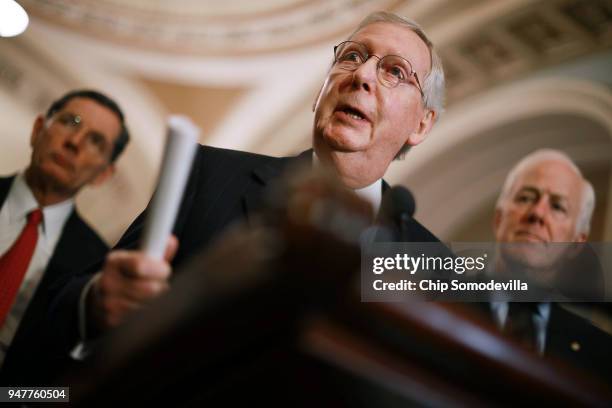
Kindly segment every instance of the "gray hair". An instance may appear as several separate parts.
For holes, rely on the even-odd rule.
[[[576,224],[576,233],[583,233],[588,235],[590,231],[590,225],[595,203],[595,193],[593,187],[589,181],[585,179],[580,170],[568,155],[558,150],[552,149],[539,149],[526,156],[522,159],[512,168],[507,176],[496,204],[496,209],[501,209],[501,207],[510,197],[511,191],[519,175],[531,167],[539,163],[549,161],[556,161],[565,163],[580,177],[583,186],[581,196],[581,201],[580,210]]]
[[[445,84],[445,77],[441,59],[434,48],[433,44],[424,31],[415,21],[389,12],[381,11],[369,14],[350,35],[349,39],[366,26],[371,24],[380,22],[396,24],[406,27],[418,35],[427,46],[430,54],[430,63],[431,69],[424,79],[422,83],[424,98],[424,103],[426,108],[436,112],[436,120],[444,112]],[[405,144],[395,158],[400,160],[411,147]]]

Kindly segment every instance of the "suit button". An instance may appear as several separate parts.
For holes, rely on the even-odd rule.
[[[580,351],[581,347],[580,343],[577,341],[572,341],[570,345],[570,347],[574,352]]]

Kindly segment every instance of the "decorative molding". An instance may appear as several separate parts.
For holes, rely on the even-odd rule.
[[[390,8],[402,2],[397,0],[326,0],[308,1],[298,0],[281,2],[275,1],[254,2],[247,0],[226,2],[210,1],[172,2],[150,2],[134,0],[123,1],[99,0],[95,2],[82,2],[67,0],[23,0],[22,4],[28,12],[36,16],[77,30],[90,35],[103,36],[105,40],[146,48],[175,52],[202,55],[225,55],[266,52],[314,43],[324,38],[330,38],[351,29],[360,18],[372,11]],[[253,10],[248,13],[240,10]]]
[[[462,219],[473,219],[473,211],[479,207],[481,202],[491,200],[496,196],[507,172],[513,164],[530,151],[543,147],[552,147],[564,150],[583,167],[609,165],[612,161],[612,95],[608,89],[598,84],[578,80],[541,78],[511,84],[491,91],[479,98],[475,98],[450,112],[437,126],[425,142],[409,153],[405,161],[394,164],[386,176],[390,181],[410,186],[417,198],[417,218],[444,239],[453,236],[453,231],[462,225]],[[597,192],[608,199],[602,201],[607,208],[604,215],[609,219],[612,215],[612,188]],[[612,223],[608,221],[604,236],[610,239]],[[449,202],[454,204],[451,212],[448,207]]]
[[[449,106],[469,96],[491,87],[525,76],[534,71],[556,65],[607,49],[612,48],[612,0],[549,0],[547,1],[534,1],[506,12],[502,15],[487,15],[470,29],[463,31],[453,39],[444,43],[439,50],[444,64],[447,80],[447,100]]]

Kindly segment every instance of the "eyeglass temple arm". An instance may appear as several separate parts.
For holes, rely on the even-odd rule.
[[[416,72],[416,71],[413,70],[413,74],[415,78],[418,85],[419,91],[420,93],[422,98],[424,98],[424,95],[420,81]]]

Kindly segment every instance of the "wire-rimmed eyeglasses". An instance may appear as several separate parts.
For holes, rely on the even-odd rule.
[[[366,46],[362,43],[351,41],[344,41],[334,47],[335,64],[338,68],[353,71],[357,69],[371,57],[375,57],[378,59],[377,68],[377,76],[381,84],[389,88],[394,88],[400,83],[414,84],[418,89],[423,99],[424,96],[421,85],[417,75],[410,62],[401,56],[393,55],[388,55],[381,57],[373,54],[369,54]],[[414,81],[410,80],[414,77]]]

